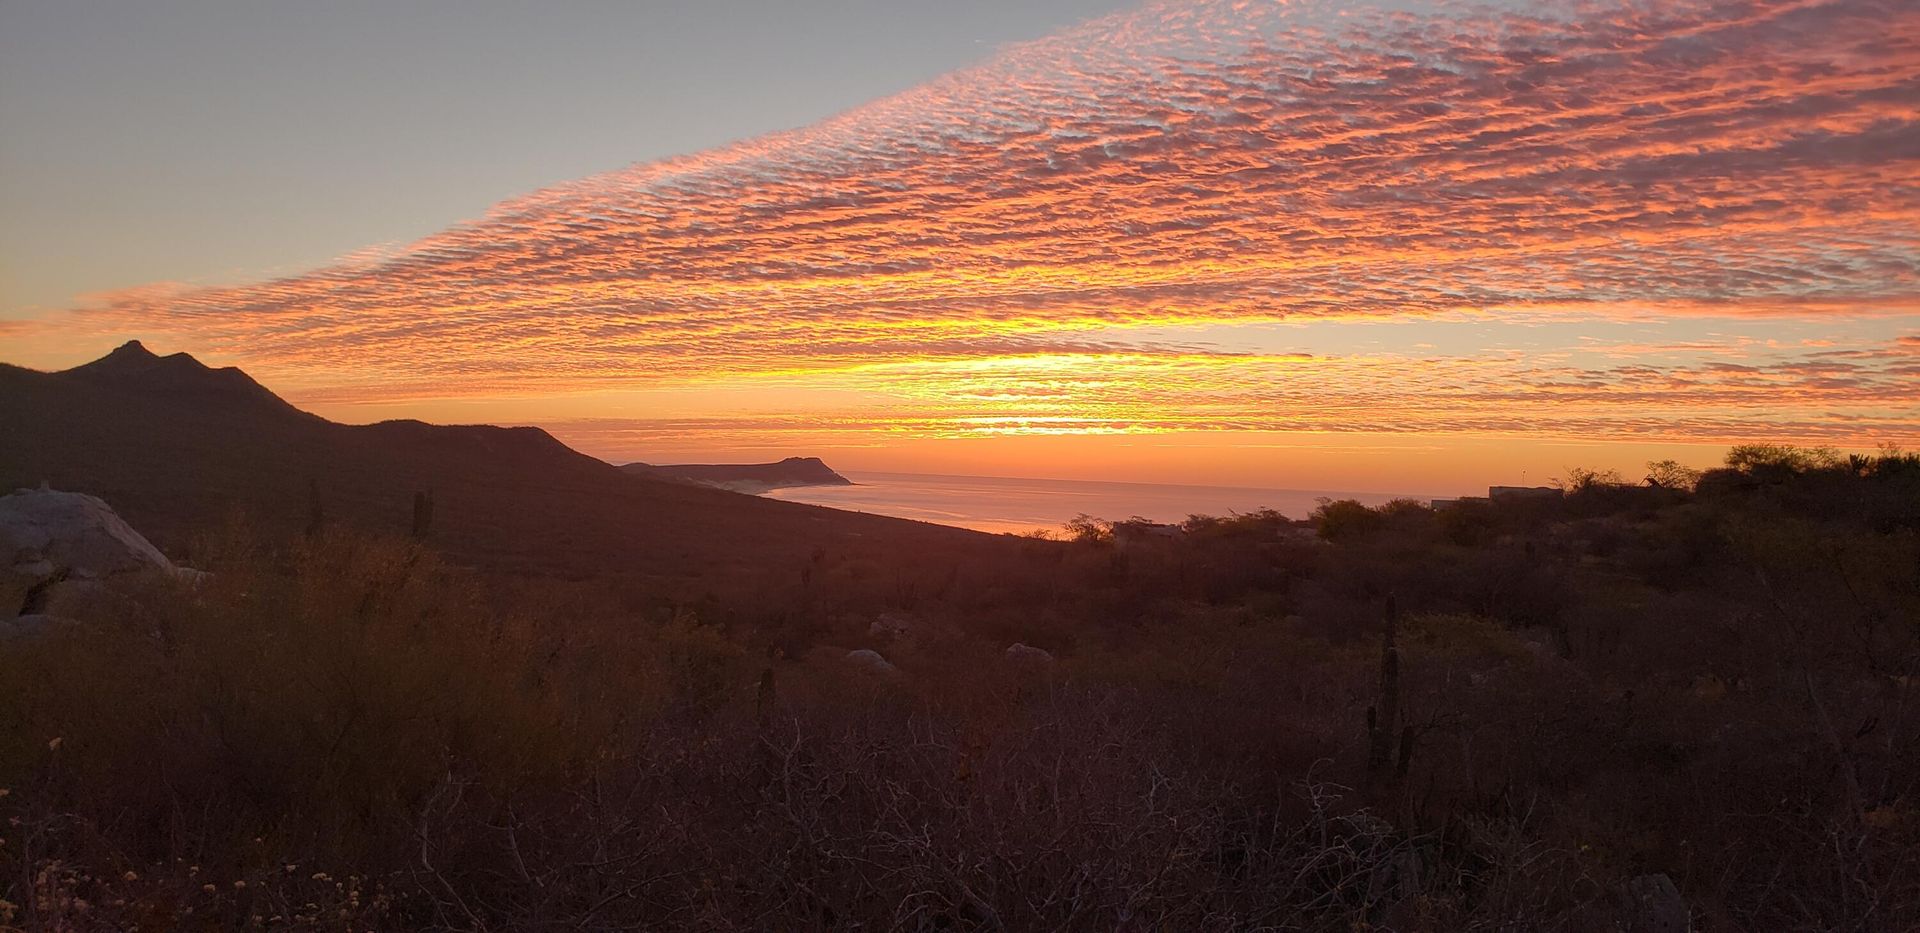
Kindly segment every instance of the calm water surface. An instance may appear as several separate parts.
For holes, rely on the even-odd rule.
[[[960,476],[843,472],[856,486],[807,487],[776,490],[766,494],[774,498],[997,532],[1023,532],[1039,529],[1058,530],[1063,523],[1081,513],[1111,520],[1138,516],[1160,522],[1178,522],[1193,514],[1223,515],[1272,508],[1292,518],[1305,518],[1321,498],[1351,498],[1373,506],[1397,498],[1395,494]]]

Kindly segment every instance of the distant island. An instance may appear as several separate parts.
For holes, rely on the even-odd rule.
[[[816,457],[788,457],[777,462],[753,464],[701,464],[655,465],[637,462],[624,465],[619,469],[631,474],[754,494],[785,488],[816,486],[843,486],[855,485]]]

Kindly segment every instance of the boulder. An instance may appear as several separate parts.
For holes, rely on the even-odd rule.
[[[23,578],[38,580],[52,577],[56,573],[57,567],[50,561],[41,559],[21,562],[11,566],[10,572]]]
[[[880,613],[868,627],[868,634],[872,637],[899,637],[909,635],[915,627],[913,618],[897,613]]]
[[[125,522],[101,499],[89,495],[44,489],[21,490],[0,498],[0,601],[0,617],[40,611],[26,603],[44,604],[46,590],[65,581],[97,581],[132,574],[177,572],[169,560],[144,537]]]
[[[35,612],[70,618],[86,618],[93,615],[95,610],[107,604],[112,597],[111,587],[99,579],[69,578],[58,580],[50,580],[39,589],[38,598],[22,608],[23,613]]]
[[[55,628],[77,624],[74,620],[54,615],[37,613],[21,615],[11,618],[0,618],[0,642],[16,639],[35,639]]]
[[[167,558],[138,532],[124,522],[103,500],[89,495],[44,489],[22,490],[0,498],[0,553],[13,568],[46,576],[45,569],[66,570],[71,577],[100,578],[122,573],[173,570]]]
[[[1040,665],[1052,664],[1055,660],[1053,655],[1048,651],[1027,645],[1023,643],[1015,643],[1007,648],[1005,654],[1008,660],[1016,663]]]
[[[885,676],[892,676],[898,674],[898,669],[877,652],[870,649],[858,649],[847,653],[844,659],[846,663],[871,674]]]
[[[1639,875],[1625,883],[1615,894],[1620,921],[1619,928],[1630,933],[1688,933],[1692,930],[1690,909],[1674,883],[1666,874]]]

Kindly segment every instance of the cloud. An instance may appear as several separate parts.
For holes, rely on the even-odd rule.
[[[357,399],[545,393],[789,377],[870,394],[876,405],[938,395],[946,406],[880,425],[907,431],[1241,428],[1345,423],[1377,430],[1532,431],[1511,406],[1579,405],[1555,421],[1569,429],[1637,433],[1659,426],[1823,425],[1818,415],[1775,415],[1782,401],[1855,415],[1912,437],[1920,412],[1883,370],[1677,368],[1537,371],[1475,353],[1379,369],[1351,362],[1236,357],[1139,337],[1154,328],[1254,323],[1470,318],[1514,326],[1546,318],[1793,315],[1843,321],[1920,315],[1920,8],[1897,0],[1687,0],[1664,4],[1422,5],[1239,1],[1159,4],[1090,23],[812,127],[580,180],[503,203],[482,218],[400,248],[377,248],[308,274],[232,288],[155,287],[109,295],[47,323],[68,338],[136,332],[240,361],[318,395]],[[1116,414],[1103,392],[1138,401]]]

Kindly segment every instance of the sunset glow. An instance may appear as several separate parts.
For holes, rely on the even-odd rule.
[[[1504,439],[1537,467],[1565,457],[1551,445],[1619,440],[1673,449],[1769,437],[1855,448],[1920,439],[1920,7],[1890,0],[1565,5],[1160,3],[1006,50],[980,65],[810,127],[587,178],[500,204],[482,218],[397,249],[371,250],[309,273],[225,288],[154,286],[93,297],[71,311],[1,325],[10,361],[69,366],[128,336],[243,367],[302,406],[333,417],[539,422],[582,449],[611,459],[828,448],[892,449],[871,464],[906,469],[951,462],[954,442],[1001,446],[974,457],[994,471],[1064,476],[1083,455],[1165,479],[1254,478],[1311,438],[1384,450],[1416,444],[1493,464],[1479,440]],[[1188,459],[1121,458],[1114,444],[1156,441]],[[1407,465],[1366,481],[1432,489]]]

